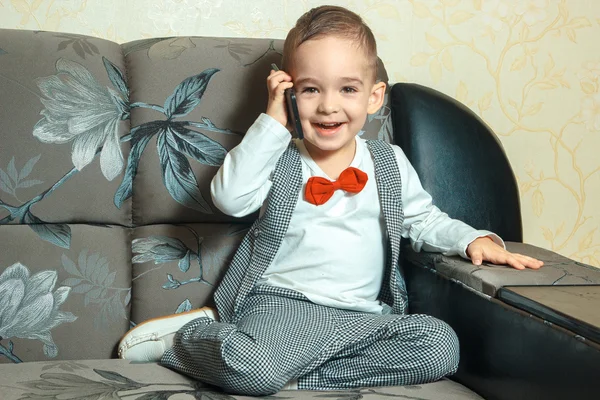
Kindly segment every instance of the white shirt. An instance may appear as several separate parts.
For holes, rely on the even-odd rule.
[[[338,189],[324,205],[316,206],[305,200],[303,186],[286,234],[274,260],[264,273],[259,283],[292,289],[302,293],[315,303],[333,307],[381,314],[382,306],[377,299],[383,279],[387,239],[384,219],[380,206],[372,158],[365,141],[357,136],[355,156],[350,166],[358,168],[367,174],[369,178],[363,190],[355,195]],[[291,137],[286,128],[266,114],[261,114],[246,134],[241,143],[229,152],[211,184],[211,192],[214,203],[224,213],[238,217],[247,215],[262,207],[272,184],[270,179],[278,160],[288,147]],[[432,198],[422,187],[416,172],[400,148],[393,145],[402,181],[402,203],[404,218],[401,235],[409,239],[416,252],[422,249],[467,258],[466,248],[476,237],[491,236],[499,245],[505,245],[498,236],[488,231],[478,231],[463,222],[452,219],[432,204]],[[312,175],[330,179],[312,159],[300,139],[295,142],[301,154],[303,185]]]

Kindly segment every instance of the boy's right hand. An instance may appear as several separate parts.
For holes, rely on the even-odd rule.
[[[282,125],[287,127],[287,120],[288,122],[284,91],[289,88],[293,87],[292,79],[290,75],[283,71],[277,71],[271,70],[271,71],[267,79],[267,85],[269,94],[269,98],[267,107],[266,114],[270,116],[282,124]]]

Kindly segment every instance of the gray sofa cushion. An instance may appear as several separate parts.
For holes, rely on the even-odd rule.
[[[133,275],[132,279],[133,305],[131,319],[136,324],[148,319],[213,304],[212,295],[248,228],[246,224],[186,224],[177,226],[171,225],[154,225],[135,228],[133,235]]]
[[[234,400],[251,398],[244,396],[234,396],[223,393],[212,387],[204,386],[180,374],[155,364],[137,364],[122,360],[49,362],[39,362],[16,365],[0,365],[0,394],[3,400],[66,399],[86,398],[91,399],[117,398],[138,399],[167,399],[170,395],[174,399]],[[305,391],[283,391],[267,398],[276,399],[290,399],[307,400],[327,398],[338,399],[359,399],[363,398],[371,400],[395,399],[434,400],[481,400],[482,398],[465,387],[450,380],[445,379],[434,383],[421,385],[397,387],[371,388],[331,392]]]
[[[0,173],[0,201],[13,206],[18,206],[43,194],[43,199],[33,202],[25,223],[51,222],[72,223],[84,222],[129,225],[131,211],[129,202],[119,209],[113,205],[113,196],[120,184],[121,176],[113,158],[108,156],[109,172],[100,167],[102,156],[93,157],[97,145],[106,147],[108,139],[116,141],[129,131],[129,120],[121,118],[127,114],[128,105],[112,103],[117,97],[126,102],[126,95],[110,79],[117,80],[118,71],[124,74],[125,68],[120,46],[106,40],[54,33],[13,30],[2,30],[0,34],[0,47],[4,52],[0,57],[0,91],[3,95],[0,101],[0,166],[6,174]],[[7,216],[6,210],[0,207],[0,222]],[[127,147],[123,145],[122,154],[123,160],[127,159]],[[55,186],[54,190],[44,196],[45,191]],[[82,172],[75,170],[74,160]],[[81,163],[92,155],[88,164]],[[76,116],[69,124],[68,119]]]
[[[19,359],[23,361],[108,358],[115,357],[115,347],[121,337],[129,328],[129,307],[131,295],[131,277],[129,267],[130,257],[128,229],[114,226],[108,227],[81,225],[68,225],[73,237],[68,250],[40,239],[31,227],[24,225],[0,226],[0,340],[0,354],[12,348],[12,352],[0,358],[0,363],[7,363]]]

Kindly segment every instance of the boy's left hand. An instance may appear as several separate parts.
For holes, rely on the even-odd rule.
[[[496,264],[505,264],[517,269],[522,270],[526,268],[537,269],[544,265],[542,261],[523,255],[509,252],[494,242],[491,238],[486,236],[478,238],[469,244],[466,253],[471,258],[473,265],[481,265],[484,260]]]

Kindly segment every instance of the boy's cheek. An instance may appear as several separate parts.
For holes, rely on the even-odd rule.
[[[301,118],[305,118],[308,110],[310,106],[310,102],[304,97],[299,95],[297,95],[296,100],[298,108],[299,113]]]
[[[310,121],[311,113],[307,110],[309,110],[309,105],[305,103],[303,104],[300,102],[297,103],[298,106],[298,110],[300,119],[303,126],[303,127],[306,125],[310,125]]]
[[[309,137],[312,133],[312,126],[310,122],[311,121],[305,120],[301,118],[301,122],[303,130],[304,135],[306,136],[308,135]]]

